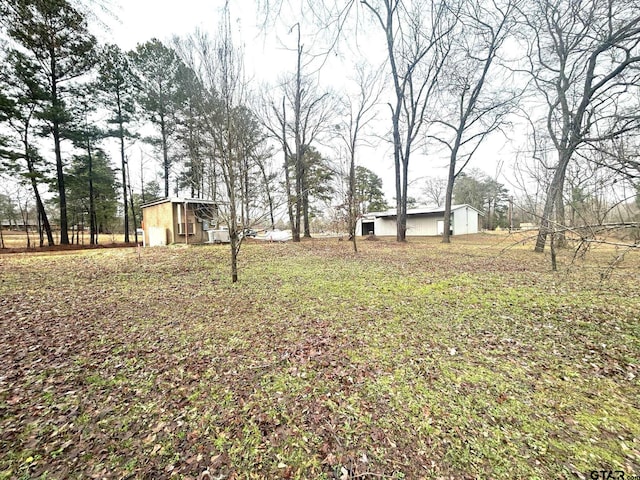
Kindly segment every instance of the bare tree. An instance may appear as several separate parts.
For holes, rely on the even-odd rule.
[[[401,0],[361,0],[361,4],[372,14],[376,22],[384,33],[391,77],[393,84],[394,100],[389,105],[391,111],[397,218],[397,241],[406,241],[406,216],[409,160],[417,139],[425,122],[425,113],[438,84],[438,80],[447,61],[451,50],[451,35],[458,20],[458,12],[445,2],[427,1],[405,2]]]
[[[445,146],[449,153],[449,164],[445,202],[443,242],[450,243],[452,197],[455,180],[466,167],[481,144],[488,136],[503,125],[507,116],[513,109],[520,93],[504,86],[506,82],[496,71],[500,50],[509,36],[515,24],[514,17],[520,0],[494,0],[490,2],[475,0],[463,2],[458,12],[459,20],[454,30],[455,38],[451,48],[450,60],[444,67],[446,82],[442,82],[440,93],[442,115],[432,123],[442,131],[427,136]]]
[[[313,144],[320,141],[323,137],[334,125],[334,120],[338,109],[335,95],[328,91],[320,89],[316,80],[309,76],[299,76],[297,72],[291,79],[282,79],[279,91],[283,96],[279,97],[274,93],[264,93],[261,116],[263,124],[273,139],[277,140],[281,146],[284,159],[283,163],[286,193],[288,197],[287,209],[291,225],[293,241],[300,241],[301,232],[309,238],[308,195],[309,190],[308,179],[309,171],[306,153]]]
[[[231,280],[235,283],[238,279],[238,267],[237,260],[243,237],[240,232],[246,228],[245,224],[239,225],[242,220],[243,196],[246,191],[243,187],[244,170],[247,166],[247,156],[251,154],[248,150],[256,146],[247,137],[254,134],[246,120],[251,114],[244,104],[246,97],[241,51],[234,46],[231,33],[229,7],[227,2],[223,10],[223,19],[218,38],[214,42],[205,34],[198,32],[184,40],[178,51],[182,59],[198,78],[202,86],[202,98],[198,106],[199,112],[206,130],[202,139],[207,141],[207,150],[217,166],[219,175],[223,178],[224,194],[218,203],[219,211],[226,221],[229,231],[231,262]]]
[[[426,177],[422,187],[422,194],[426,196],[427,201],[431,204],[437,207],[441,207],[444,202],[447,186],[447,179],[439,177]]]
[[[625,107],[631,97],[637,96],[640,88],[640,71],[636,68],[640,63],[640,3],[636,0],[537,0],[528,4],[528,9],[523,11],[527,36],[531,38],[528,55],[529,65],[528,70],[539,93],[544,100],[546,111],[546,128],[553,143],[557,155],[551,183],[548,189],[535,251],[542,252],[552,225],[565,223],[562,196],[567,168],[579,150],[587,145],[616,137],[639,126],[638,114]]]
[[[359,65],[356,69],[356,75],[357,95],[346,97],[346,115],[343,126],[339,127],[339,134],[345,145],[349,163],[348,174],[347,206],[348,214],[348,226],[349,236],[353,245],[354,252],[357,252],[356,227],[359,210],[359,204],[356,189],[356,152],[362,140],[363,129],[375,118],[375,109],[381,93],[380,72],[367,72],[363,66]]]

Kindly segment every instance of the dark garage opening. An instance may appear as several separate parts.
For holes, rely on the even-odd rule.
[[[369,235],[373,235],[375,234],[374,227],[374,222],[363,222],[362,225],[362,235],[365,236]]]

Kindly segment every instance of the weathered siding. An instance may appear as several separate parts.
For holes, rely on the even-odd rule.
[[[187,204],[186,213],[186,223],[194,225],[193,233],[188,235],[188,240],[185,240],[185,234],[183,233],[179,233],[181,230],[178,225],[178,219],[180,219],[182,224],[182,230],[184,232],[185,214],[185,207],[184,203],[173,203],[174,220],[173,225],[173,232],[174,238],[172,243],[203,243],[207,241],[208,235],[204,232],[202,223],[198,221],[195,215],[193,204]],[[178,214],[178,209],[180,209],[180,214]]]
[[[182,234],[178,223],[182,223],[182,230],[184,233],[185,214],[185,204],[166,201],[158,204],[148,206],[143,208],[143,222],[145,234],[145,244],[150,245],[149,228],[162,228],[165,232],[167,244],[178,243],[202,243],[206,242],[208,237],[206,233],[203,229],[203,224],[197,220],[194,210],[194,205],[190,203],[187,204],[186,215],[186,220],[187,224],[193,224],[193,233],[189,234],[187,241],[183,232]]]
[[[143,222],[145,234],[145,244],[149,246],[150,242],[148,231],[152,227],[156,227],[165,229],[166,235],[166,243],[173,243],[173,232],[171,228],[172,222],[172,212],[171,203],[167,202],[143,208]]]

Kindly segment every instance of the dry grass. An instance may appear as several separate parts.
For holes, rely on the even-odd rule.
[[[617,251],[603,247],[574,262],[568,252],[560,252],[561,272],[550,272],[548,256],[536,255],[517,238],[478,235],[443,245],[436,239],[413,239],[406,245],[387,239],[360,243],[360,253],[354,255],[348,242],[328,240],[281,244],[247,242],[241,251],[240,284],[230,284],[226,246],[176,247],[143,250],[125,249],[80,252],[64,255],[3,255],[0,260],[0,478],[196,478],[207,470],[213,478],[396,478],[590,478],[591,470],[620,470],[628,475],[640,473],[640,323],[640,260],[636,253],[626,257],[604,282],[601,274]]]
[[[31,243],[31,247],[36,247],[39,243],[39,238],[37,232],[30,232],[28,236],[25,232],[20,232],[3,230],[2,232],[5,248],[11,249],[14,248],[27,248],[29,239]],[[101,234],[98,238],[98,243],[103,244],[124,243],[124,234]],[[89,243],[89,235],[85,231],[84,240],[81,234],[78,244],[85,245]],[[59,235],[57,232],[54,236],[54,240],[57,246],[59,242]]]

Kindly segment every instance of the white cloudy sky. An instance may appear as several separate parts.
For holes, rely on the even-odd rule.
[[[113,42],[128,50],[154,37],[167,42],[175,35],[187,35],[197,28],[215,34],[218,28],[218,19],[225,0],[112,0],[112,8],[117,18],[102,18],[109,26],[109,32],[97,32],[101,42]],[[246,69],[249,77],[255,79],[256,87],[263,82],[276,82],[279,75],[292,70],[295,60],[295,52],[286,50],[286,46],[294,46],[295,38],[287,34],[290,25],[272,27],[266,31],[260,27],[261,16],[256,12],[253,0],[231,0],[231,18],[235,34],[244,46]],[[375,148],[361,149],[359,163],[373,170],[383,178],[385,192],[389,201],[395,195],[393,163],[388,145],[382,142]],[[471,167],[481,168],[493,177],[499,160],[506,160],[502,178],[509,173],[511,150],[504,147],[504,140],[496,137],[477,153]],[[420,151],[416,151],[410,163],[410,181],[426,176],[446,176],[445,160],[434,161],[431,156],[428,160]],[[322,79],[333,84],[334,89],[349,76],[349,71],[355,60],[344,54],[331,59],[323,68]],[[384,51],[384,44],[377,38],[364,39],[358,47],[370,48],[367,55],[376,55],[379,62]],[[382,108],[379,121],[382,135],[389,124],[388,109]],[[416,180],[410,195],[420,197],[419,180]],[[132,153],[133,158],[142,154]],[[145,181],[150,179],[147,171]]]

